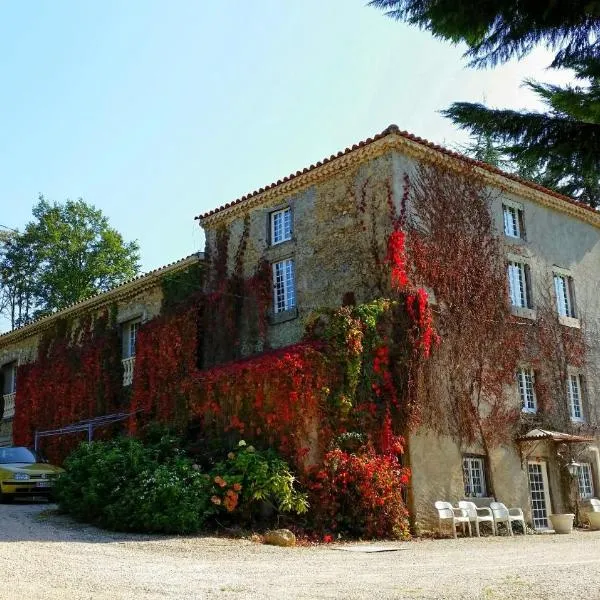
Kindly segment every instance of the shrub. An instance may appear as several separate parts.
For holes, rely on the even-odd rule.
[[[288,464],[284,461],[272,450],[260,451],[251,446],[247,446],[245,441],[241,440],[236,451],[228,454],[227,460],[216,464],[210,476],[213,486],[211,499],[212,503],[230,513],[236,511],[238,518],[249,520],[254,517],[262,501],[271,504],[273,508],[281,512],[301,514],[307,511],[308,507],[306,496],[298,492],[294,487],[295,478],[290,471]]]
[[[66,472],[59,477],[56,486],[56,496],[61,508],[78,519],[111,529],[125,531],[174,533],[190,533],[200,530],[212,516],[225,513],[238,521],[251,520],[256,514],[262,502],[268,502],[281,512],[304,513],[307,509],[306,497],[294,489],[294,478],[287,464],[272,450],[258,451],[241,441],[235,452],[230,452],[226,460],[215,465],[210,474],[201,472],[200,467],[184,456],[178,440],[163,429],[153,429],[146,433],[145,444],[133,438],[123,438],[108,442],[82,443],[65,461]]]
[[[408,469],[401,467],[394,455],[381,455],[369,450],[355,455],[336,448],[325,455],[323,467],[311,473],[308,484],[310,501],[313,508],[312,520],[313,526],[320,534],[327,531],[363,538],[409,538],[408,513],[402,499],[401,490],[408,484],[409,474]]]
[[[213,510],[209,501],[210,482],[208,476],[197,471],[191,461],[181,456],[171,441],[164,437],[155,444],[144,446],[139,440],[124,438],[109,442],[82,443],[65,461],[66,472],[57,480],[56,494],[60,507],[78,519],[116,530],[129,531],[176,533],[187,533],[199,530]]]

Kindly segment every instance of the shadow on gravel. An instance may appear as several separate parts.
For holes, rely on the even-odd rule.
[[[11,504],[0,504],[0,544],[7,542],[64,542],[101,543],[134,542],[174,539],[179,539],[186,536],[151,534],[141,534],[114,532],[101,529],[84,523],[80,523],[66,515],[59,513],[55,504],[45,502],[23,501],[16,501]],[[196,535],[188,537],[202,537]]]

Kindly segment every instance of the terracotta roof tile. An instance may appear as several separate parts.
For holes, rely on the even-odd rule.
[[[250,193],[222,206],[195,217],[197,221],[216,214],[262,193],[323,165],[374,142],[388,135],[398,135],[413,142],[417,143],[468,164],[482,168],[492,173],[497,174],[536,190],[555,197],[574,205],[596,213],[590,206],[513,174],[504,171],[487,163],[479,161],[443,147],[406,131],[401,131],[397,125],[392,124],[380,133],[372,137],[355,144],[351,148],[347,147],[343,151],[310,165],[302,171],[298,171]]]
[[[5,332],[0,334],[0,340],[4,337],[14,333],[37,325],[44,321],[49,321],[63,313],[68,312],[80,305],[92,300],[106,295],[110,295],[114,292],[134,282],[139,281],[157,275],[163,271],[184,263],[195,257],[201,260],[203,257],[203,253],[194,253],[150,271],[140,274],[125,281],[105,291],[90,295],[65,307],[59,311],[43,316],[27,324]]]

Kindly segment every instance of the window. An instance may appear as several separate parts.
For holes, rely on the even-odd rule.
[[[292,217],[290,208],[287,208],[270,213],[270,235],[271,245],[275,245],[292,239],[292,223],[291,219]]]
[[[16,362],[12,362],[7,364],[2,367],[3,384],[2,395],[8,395],[12,394],[16,392],[16,378],[17,366]]]
[[[529,289],[530,289],[530,281],[529,266],[523,263],[511,261],[508,265],[508,276],[511,305],[515,307],[531,308],[532,307]]]
[[[591,465],[588,463],[580,463],[577,471],[578,481],[578,485],[579,497],[582,499],[594,497],[594,492],[592,474]]]
[[[136,320],[129,321],[123,324],[123,358],[126,359],[134,357],[136,353],[136,345],[137,333],[141,323],[141,319],[134,319]]]
[[[567,387],[569,410],[570,416],[572,421],[583,421],[582,398],[582,379],[581,375],[575,374],[571,374],[568,376]]]
[[[570,276],[554,273],[554,282],[557,304],[557,308],[559,316],[575,318],[573,286],[573,280]]]
[[[517,371],[517,378],[522,411],[529,413],[533,413],[537,412],[537,401],[534,386],[534,375],[533,370],[526,368],[522,368]]]
[[[277,313],[293,309],[296,305],[295,292],[295,283],[294,262],[292,258],[281,261],[272,264],[273,272],[274,298],[274,312]]]
[[[464,487],[465,497],[482,497],[486,496],[485,474],[484,465],[484,459],[480,457],[463,457],[463,467]]]
[[[503,210],[504,232],[506,236],[516,238],[524,238],[524,233],[523,210],[503,203]]]

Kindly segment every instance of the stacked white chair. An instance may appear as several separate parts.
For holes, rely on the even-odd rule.
[[[494,535],[496,535],[496,528],[493,514],[491,508],[485,507],[477,507],[476,504],[470,501],[459,501],[458,506],[466,512],[471,523],[475,525],[475,529],[477,537],[480,537],[480,523],[490,523]]]
[[[442,521],[446,520],[450,522],[454,538],[458,537],[457,536],[456,524],[462,524],[463,534],[465,536],[465,524],[468,528],[469,534],[470,537],[472,535],[471,522],[465,510],[461,508],[454,508],[450,502],[436,501],[435,506],[438,512],[440,534],[442,531]]]
[[[523,512],[521,508],[507,508],[503,503],[497,502],[491,502],[490,505],[496,527],[497,528],[498,523],[505,523],[510,535],[513,536],[513,529],[512,524],[515,522],[520,522],[523,529],[523,533],[526,535],[527,531]]]

